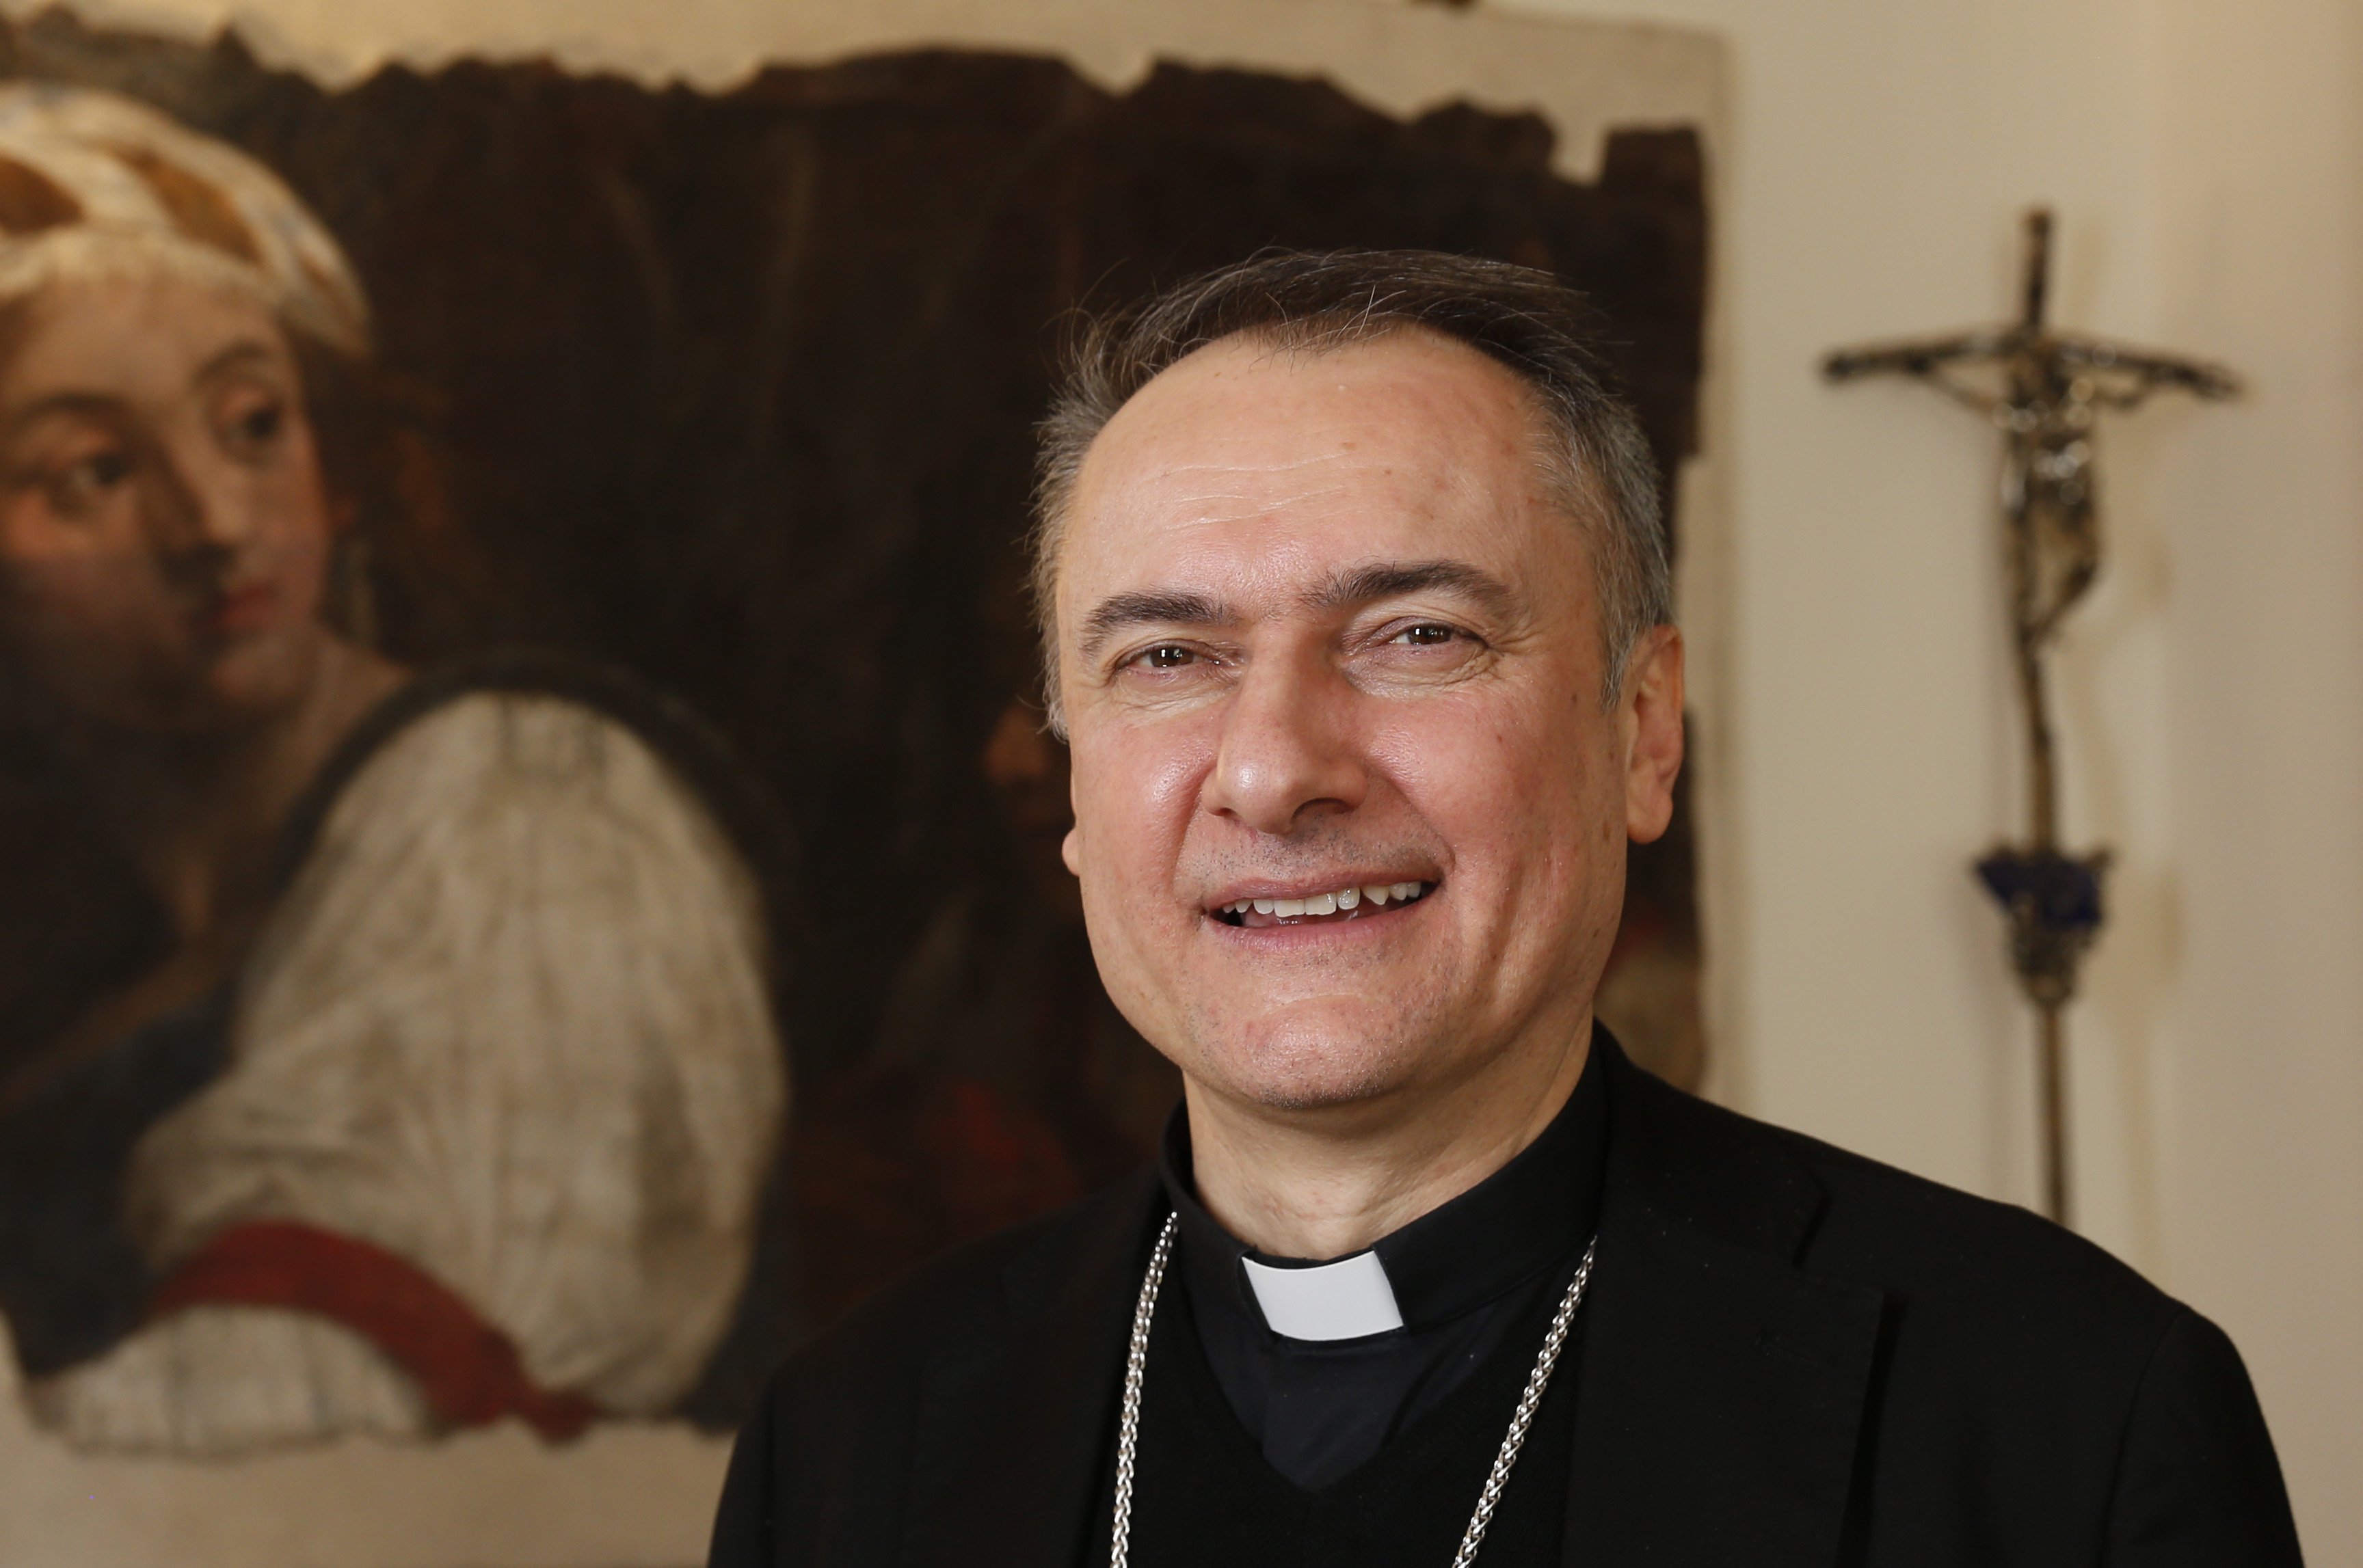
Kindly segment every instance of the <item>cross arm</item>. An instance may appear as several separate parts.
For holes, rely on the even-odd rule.
[[[2099,372],[2128,384],[2112,390],[2108,402],[2136,403],[2153,392],[2172,387],[2212,401],[2236,397],[2242,390],[2240,380],[2225,368],[2099,339],[2069,335],[2056,335],[2050,344],[2060,363],[2077,370]]]
[[[1827,381],[1842,381],[1875,374],[1903,374],[1925,377],[1948,365],[2001,359],[2017,350],[2025,337],[2017,327],[1988,327],[1923,340],[1868,345],[1832,351],[1822,360],[1822,371]]]

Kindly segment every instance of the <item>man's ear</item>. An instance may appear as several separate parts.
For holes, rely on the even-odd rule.
[[[1081,819],[1077,800],[1077,787],[1074,775],[1071,767],[1069,784],[1071,814],[1072,824],[1061,841],[1061,859],[1071,874],[1079,878],[1082,874]]]
[[[1679,628],[1669,624],[1654,628],[1635,646],[1628,666],[1618,714],[1625,745],[1626,826],[1629,838],[1635,843],[1650,843],[1665,834],[1672,814],[1674,785],[1684,756],[1684,646]]]

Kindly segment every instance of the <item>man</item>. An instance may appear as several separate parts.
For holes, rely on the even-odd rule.
[[[715,1564],[1210,1563],[2280,1564],[2299,1555],[2271,1445],[2236,1353],[2219,1331],[2083,1242],[2019,1210],[1973,1199],[1687,1099],[1632,1067],[1590,1013],[1617,920],[1626,845],[1664,831],[1681,752],[1682,670],[1645,447],[1584,348],[1577,302],[1536,272],[1425,254],[1272,255],[1187,285],[1090,336],[1046,433],[1037,574],[1054,701],[1072,745],[1075,825],[1065,846],[1110,994],[1187,1084],[1159,1172],[940,1262],[791,1362],[738,1443],[714,1541]]]

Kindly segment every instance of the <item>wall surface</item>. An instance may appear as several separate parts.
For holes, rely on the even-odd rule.
[[[2003,968],[1998,921],[1964,870],[1970,856],[2022,822],[1992,503],[1997,443],[1969,414],[1912,385],[1819,386],[1813,366],[1827,347],[1993,319],[2010,312],[2020,208],[2046,200],[2061,216],[2057,317],[2069,325],[2229,362],[2253,390],[2235,407],[2159,404],[2111,424],[2102,438],[2109,575],[2070,624],[2061,676],[2069,840],[2115,848],[2112,918],[2071,1024],[2082,1229],[2228,1328],[2251,1364],[2280,1444],[2311,1561],[2363,1561],[2363,327],[2362,11],[2339,0],[1999,0],[1937,7],[1856,0],[1566,0],[1550,9],[1697,26],[1725,37],[1732,67],[1730,165],[1720,171],[1720,314],[1727,419],[1719,462],[1730,502],[1725,840],[1714,861],[1724,998],[1718,1093],[1741,1107],[1983,1194],[2036,1198],[2030,1031]]]

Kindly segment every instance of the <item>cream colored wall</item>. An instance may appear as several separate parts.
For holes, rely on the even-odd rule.
[[[2363,1559],[2363,240],[2362,12],[2345,0],[1990,0],[1939,7],[1872,0],[1568,0],[1559,8],[1710,28],[1727,39],[1734,94],[1719,254],[1732,553],[1725,790],[1735,807],[1722,852],[1725,1096],[1747,1109],[1971,1189],[2026,1201],[2036,1193],[2026,1026],[2002,971],[1997,922],[1962,867],[2018,818],[1991,510],[1995,443],[1968,414],[1912,386],[1819,387],[1814,356],[1835,343],[1987,319],[2008,310],[2018,208],[2040,198],[2061,211],[2064,321],[2231,361],[2255,388],[2237,408],[2157,405],[2104,434],[2111,574],[2069,631],[2062,690],[2072,836],[2117,847],[2113,915],[2072,1027],[2085,1229],[2230,1329],[2253,1368],[2279,1441],[2313,1562]]]
[[[2179,984],[2156,1047],[2164,1088],[2158,1169],[2165,1277],[2231,1327],[2256,1371],[2283,1443],[2311,1556],[2319,1563],[2363,1562],[2363,14],[2342,0],[2278,0],[2235,7],[2180,0],[2164,9],[2165,59],[2150,89],[2160,172],[2148,241],[2158,259],[2151,306],[2162,332],[2219,340],[2258,381],[2250,406],[2160,439],[2152,491],[2170,576],[2162,637],[2174,859],[2183,913]]]

